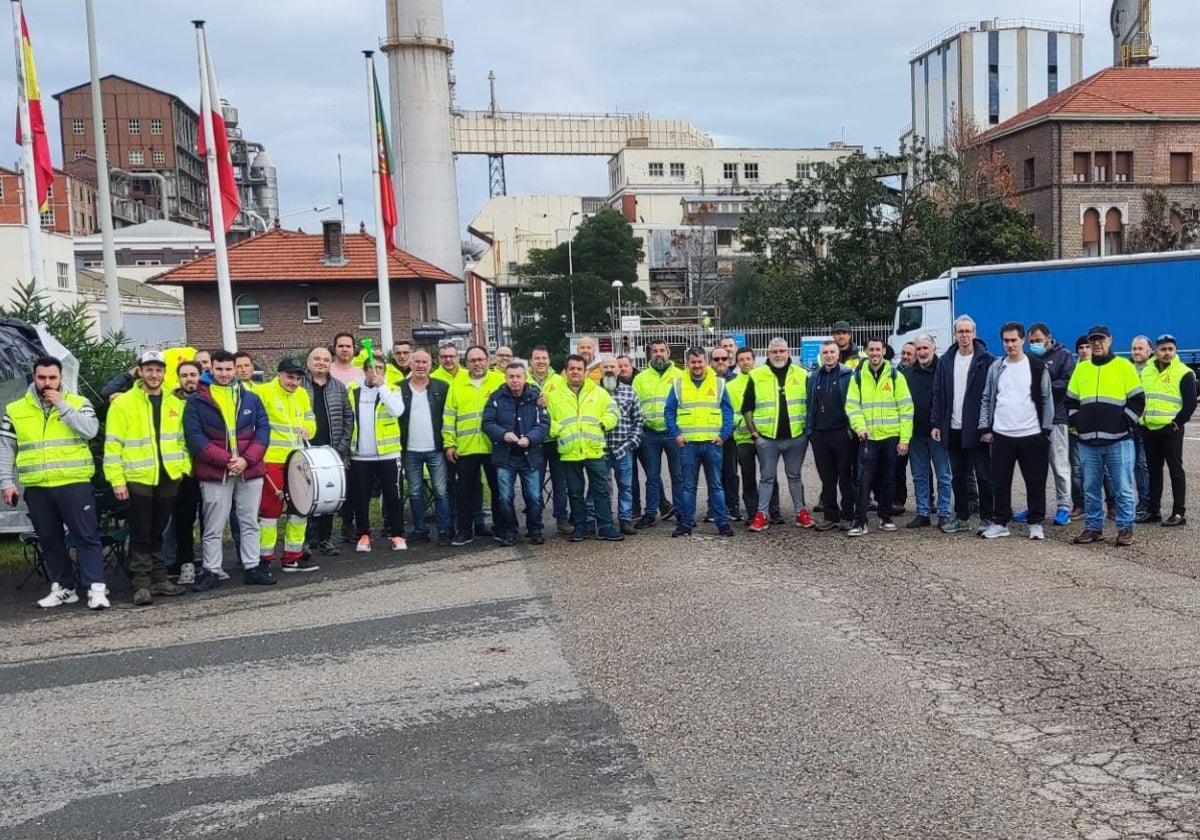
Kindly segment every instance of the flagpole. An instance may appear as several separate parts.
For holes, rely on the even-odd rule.
[[[38,205],[32,127],[28,96],[28,83],[25,64],[25,52],[21,29],[22,9],[21,0],[12,0],[12,12],[16,53],[16,67],[18,91],[18,113],[22,152],[22,175],[24,198],[24,212],[27,229],[30,261],[30,278],[33,282],[35,295],[42,296],[47,294],[42,246],[41,214]]]
[[[375,71],[372,50],[363,50],[366,64],[372,158],[373,186],[375,218],[375,241],[381,324],[380,342],[384,355],[389,354],[393,346],[393,331],[389,274],[383,216],[380,177],[381,149],[375,92]]]
[[[201,115],[206,138],[206,155],[210,224],[216,252],[217,282],[223,348],[231,352],[237,351],[237,343],[227,250],[226,246],[224,217],[218,168],[211,97],[211,82],[208,72],[208,54],[203,20],[193,20],[196,29],[201,89]]]
[[[112,214],[110,182],[103,114],[93,0],[85,0],[85,6],[91,82],[91,98],[97,181],[98,212],[102,242],[103,267],[109,334],[123,331],[123,319],[116,261]],[[164,194],[163,201],[165,211],[166,198]]]

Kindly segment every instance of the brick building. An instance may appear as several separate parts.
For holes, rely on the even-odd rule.
[[[194,109],[177,96],[116,75],[107,75],[100,80],[109,167],[129,173],[132,184],[131,198],[166,210],[168,218],[186,224],[207,224],[205,165],[196,152],[200,119]],[[54,99],[58,102],[63,161],[69,162],[94,153],[90,84],[86,83],[55,94]],[[167,208],[162,208],[165,186]]]
[[[228,248],[238,345],[269,371],[281,356],[331,344],[334,334],[342,330],[380,341],[380,312],[376,273],[375,239],[364,232],[343,236],[340,222],[327,221],[322,235],[275,229]],[[393,331],[395,337],[410,336],[414,328],[436,325],[436,285],[461,281],[446,272],[399,249],[388,255]],[[214,253],[159,274],[149,282],[183,287],[187,344],[200,348],[220,347],[222,340]]]
[[[94,181],[56,168],[49,195],[49,206],[41,215],[41,223],[43,230],[74,236],[86,236],[95,233],[99,229],[96,200],[96,185]],[[20,173],[0,166],[0,224],[25,225],[24,186]]]
[[[1064,90],[981,135],[978,148],[985,154],[1001,152],[1012,170],[1022,208],[1051,245],[1055,259],[1123,254],[1129,231],[1144,218],[1143,195],[1160,189],[1167,197],[1176,225],[1200,209],[1200,184],[1196,167],[1200,162],[1200,68],[1143,68],[1108,68]]]

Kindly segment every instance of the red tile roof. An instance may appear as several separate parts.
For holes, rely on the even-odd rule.
[[[274,229],[229,247],[228,254],[231,280],[235,282],[357,281],[377,279],[375,238],[365,233],[345,234],[346,263],[342,265],[327,265],[324,259],[324,240],[322,235]],[[423,280],[442,283],[463,282],[447,272],[404,251],[396,250],[387,255],[389,279]],[[173,284],[210,283],[216,281],[216,256],[212,254],[158,274],[148,282]]]
[[[1027,125],[1053,118],[1115,120],[1193,117],[1200,120],[1200,68],[1119,68],[1110,66],[1020,113],[981,135],[979,140],[987,141]]]

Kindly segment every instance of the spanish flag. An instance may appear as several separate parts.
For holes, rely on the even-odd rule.
[[[32,139],[37,202],[40,213],[48,209],[48,197],[54,174],[31,43],[25,17],[22,9],[20,13],[21,59],[25,85],[24,98],[28,102],[29,122]],[[16,138],[18,144],[23,146],[20,115],[18,114]]]

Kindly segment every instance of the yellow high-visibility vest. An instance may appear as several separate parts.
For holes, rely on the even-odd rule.
[[[125,486],[131,483],[154,486],[159,483],[159,456],[169,480],[179,479],[191,469],[183,437],[182,424],[184,401],[164,390],[162,394],[160,427],[156,436],[151,399],[140,382],[133,389],[121,395],[110,403],[105,423],[106,434],[103,467],[105,476],[112,486]]]

